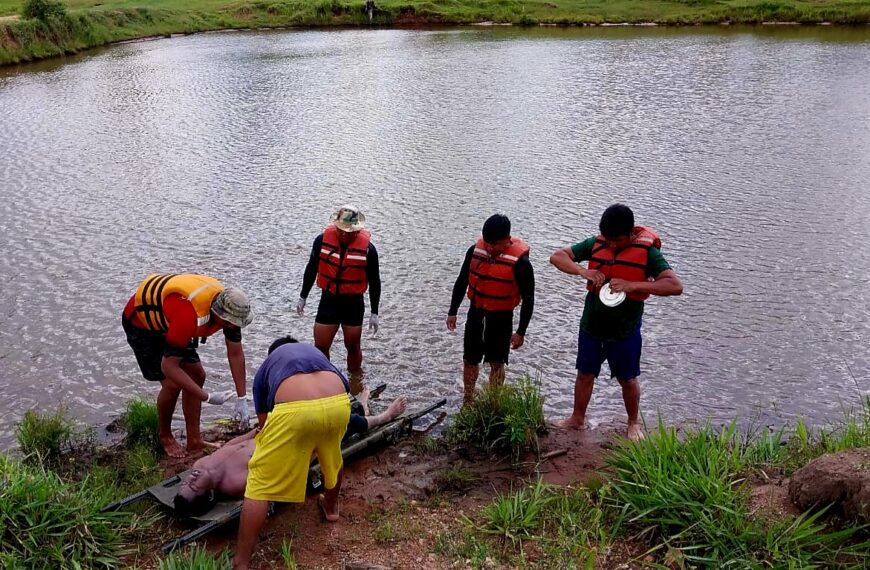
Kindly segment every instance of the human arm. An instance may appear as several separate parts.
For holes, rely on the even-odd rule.
[[[242,398],[246,396],[246,364],[245,357],[241,341],[241,331],[235,327],[231,328],[224,329],[228,363],[236,391],[237,397]]]
[[[161,361],[161,368],[163,373],[167,380],[181,390],[190,394],[202,401],[206,401],[209,397],[208,393],[199,386],[194,381],[181,366],[182,357],[164,354]]]
[[[315,282],[318,270],[320,259],[320,251],[322,248],[323,235],[322,234],[315,237],[304,274],[302,288],[300,294],[300,299],[307,299],[308,296]]]
[[[591,255],[591,243],[594,243],[594,238],[590,238],[572,246],[564,247],[554,252],[550,257],[550,263],[563,272],[572,275],[577,275],[592,282],[593,286],[598,287],[603,286],[605,279],[604,274],[596,270],[591,270],[578,264],[583,261],[588,260]]]
[[[577,275],[591,282],[594,287],[599,287],[603,285],[605,281],[604,274],[596,270],[591,270],[580,265],[581,262],[586,261],[591,257],[592,249],[596,238],[592,237],[568,247],[562,248],[553,253],[550,258],[551,264],[561,271],[571,275]]]
[[[613,278],[610,282],[611,290],[615,292],[636,293],[645,293],[660,296],[670,296],[681,295],[683,291],[683,284],[675,272],[671,268],[663,271],[656,276],[654,281],[627,281],[623,279]]]
[[[468,287],[470,266],[475,246],[471,246],[468,250],[453,288],[450,307],[448,312],[447,327],[450,330],[455,330],[456,326],[456,316]]]
[[[683,288],[682,282],[670,266],[658,248],[652,247],[648,251],[647,257],[646,274],[652,279],[645,281],[626,281],[622,279],[611,279],[610,285],[612,290],[618,292],[646,294],[661,296],[670,296],[682,294]]]
[[[511,339],[511,345],[514,350],[521,347],[534,310],[534,300],[535,284],[533,268],[527,255],[521,257],[514,266],[514,277],[517,283],[521,297],[520,317],[517,329]]]
[[[379,306],[382,286],[379,269],[379,256],[374,244],[370,243],[367,250],[366,273],[369,289],[370,309],[372,315],[379,315]]]

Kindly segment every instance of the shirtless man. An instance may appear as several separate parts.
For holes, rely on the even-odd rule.
[[[175,511],[181,517],[197,516],[209,511],[212,507],[217,495],[234,498],[243,498],[248,474],[248,464],[254,452],[256,429],[229,441],[213,453],[200,459],[195,462],[188,478],[181,484],[180,489],[174,500]],[[369,417],[368,398],[369,390],[365,389],[357,398],[364,411],[364,415],[351,414],[345,438],[357,433],[363,433],[392,421],[405,411],[408,399],[403,395],[394,400],[383,413]]]

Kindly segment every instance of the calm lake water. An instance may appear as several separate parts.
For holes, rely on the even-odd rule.
[[[311,242],[337,204],[352,202],[364,208],[380,253],[384,286],[379,335],[364,337],[365,378],[421,403],[447,395],[454,410],[461,392],[461,334],[448,334],[444,325],[451,289],[464,253],[491,212],[504,211],[531,246],[538,287],[536,310],[524,347],[512,356],[509,379],[526,373],[541,377],[549,414],[563,416],[570,408],[583,284],[548,265],[551,251],[595,233],[602,208],[619,200],[632,206],[639,221],[661,232],[665,256],[685,282],[685,295],[647,303],[642,408],[649,421],[660,411],[668,421],[724,420],[739,415],[771,424],[803,416],[816,423],[830,420],[870,391],[870,29],[814,28],[791,29],[514,29],[297,31],[208,34],[116,46],[69,60],[0,70],[0,446],[11,446],[13,425],[29,407],[51,409],[61,402],[84,421],[105,425],[133,395],[153,397],[157,387],[141,378],[120,326],[120,311],[140,279],[150,272],[203,272],[244,288],[254,301],[257,318],[244,335],[250,379],[273,337],[290,332],[309,341],[318,295],[314,292],[304,319],[293,312]],[[601,378],[590,409],[592,421],[624,420],[617,383]],[[206,387],[231,386],[222,341],[218,336],[200,351],[210,378]],[[339,341],[332,357],[344,368],[344,350]]]

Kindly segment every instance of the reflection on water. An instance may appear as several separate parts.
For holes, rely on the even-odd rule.
[[[120,310],[140,279],[151,271],[202,271],[244,288],[255,300],[256,320],[244,337],[251,375],[274,337],[289,332],[310,339],[314,307],[301,319],[293,311],[311,242],[335,206],[350,200],[364,207],[381,257],[384,287],[381,332],[363,338],[368,384],[385,382],[417,403],[445,395],[460,399],[461,334],[448,334],[444,326],[450,291],[462,258],[488,214],[501,209],[511,217],[516,232],[530,243],[538,282],[537,309],[524,347],[512,357],[509,375],[540,374],[551,414],[570,410],[576,333],[584,290],[581,282],[555,271],[546,260],[554,249],[592,234],[604,206],[623,200],[663,235],[664,253],[687,285],[684,297],[649,301],[645,326],[643,410],[675,420],[763,413],[763,418],[786,418],[799,414],[820,422],[870,390],[870,228],[866,183],[870,168],[870,31],[802,28],[798,30],[490,30],[277,32],[202,35],[118,46],[61,65],[52,62],[0,71],[0,235],[0,391],[0,444],[9,445],[12,426],[28,407],[64,404],[87,421],[105,422],[133,395],[154,394],[155,386],[141,379],[119,325]],[[594,420],[624,415],[616,382],[600,379],[590,412]],[[212,385],[231,383],[221,342],[209,342],[201,351]],[[345,350],[338,340],[332,357],[343,367]]]

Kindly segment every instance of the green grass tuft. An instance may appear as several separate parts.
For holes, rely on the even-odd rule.
[[[44,414],[34,410],[28,410],[16,427],[16,438],[26,461],[52,467],[60,465],[64,454],[72,450],[91,449],[94,445],[94,433],[92,429],[81,428],[67,415],[65,407],[61,406],[54,413]]]
[[[231,570],[232,565],[228,550],[223,551],[216,557],[203,547],[194,544],[182,550],[176,550],[171,553],[164,559],[160,561],[159,570]]]
[[[64,483],[57,475],[41,466],[26,465],[0,454],[0,560],[5,568],[39,569],[46,568],[114,568],[120,565],[120,556],[124,553],[123,533],[133,528],[133,515],[123,512],[100,513],[99,509],[113,491],[87,476],[79,483]]]
[[[760,460],[781,461],[785,458],[774,449],[781,437],[777,435],[749,444],[738,433],[735,422],[718,431],[708,426],[679,435],[677,429],[665,427],[660,418],[658,428],[641,442],[624,442],[612,451],[606,462],[612,472],[611,506],[620,514],[620,524],[647,537],[654,545],[652,550],[661,550],[691,566],[714,568],[757,568],[854,567],[855,546],[849,546],[859,528],[852,526],[834,533],[819,521],[820,514],[803,515],[773,525],[751,516],[748,510],[748,489],[743,475]]]
[[[501,456],[510,456],[516,461],[525,450],[538,450],[538,435],[547,432],[543,412],[543,397],[540,392],[540,384],[525,376],[515,385],[506,385],[499,387],[488,386],[479,392],[474,402],[463,407],[454,419],[447,433],[448,439],[455,443],[464,443],[471,444]]]
[[[120,417],[120,424],[126,431],[126,441],[128,445],[145,447],[157,451],[161,450],[158,434],[158,412],[155,404],[141,399],[134,399],[127,402],[125,410]]]

